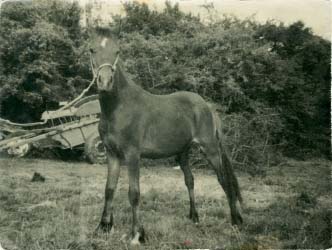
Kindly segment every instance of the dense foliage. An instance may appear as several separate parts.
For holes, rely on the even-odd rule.
[[[87,82],[82,79],[90,79],[87,56],[83,61],[84,36],[80,26],[80,8],[77,3],[69,3],[58,1],[41,1],[25,2],[10,2],[3,5],[1,13],[0,38],[0,58],[1,66],[0,75],[1,117],[20,122],[36,121],[40,119],[40,114],[47,109],[53,109],[58,106],[58,102],[70,99],[77,95]]]
[[[125,5],[126,16],[116,19],[114,26],[122,28],[122,46],[123,56],[126,60],[128,71],[132,73],[136,81],[150,91],[156,93],[166,93],[182,90],[198,92],[206,99],[219,104],[223,114],[229,114],[223,116],[226,134],[233,135],[228,138],[235,154],[241,148],[253,151],[241,154],[250,157],[266,152],[268,146],[277,145],[290,155],[311,153],[328,155],[330,151],[329,136],[330,130],[329,117],[330,63],[330,49],[331,43],[315,35],[300,21],[287,26],[281,23],[268,22],[262,25],[251,19],[240,20],[235,17],[226,16],[205,25],[196,17],[180,12],[177,5],[171,6],[168,2],[163,12],[149,10],[147,6],[134,3]]]
[[[135,81],[149,91],[158,94],[184,90],[197,92],[215,105],[221,110],[225,133],[234,161],[243,165],[260,163],[268,165],[277,148],[292,155],[309,153],[329,155],[330,150],[329,136],[330,132],[329,107],[331,43],[315,35],[301,21],[285,27],[282,23],[268,22],[262,25],[252,19],[240,20],[235,17],[224,16],[205,24],[197,17],[181,12],[178,6],[166,2],[164,10],[160,12],[149,9],[147,5],[134,2],[124,4],[126,16],[115,16],[111,28],[121,31],[121,52],[127,70]],[[74,3],[37,1],[32,4],[16,3],[4,8],[1,14],[0,73],[1,116],[18,121],[38,120],[42,111],[55,107],[58,101],[72,99],[87,83],[87,79],[91,79],[85,45],[87,34],[79,24],[80,16],[79,6]]]

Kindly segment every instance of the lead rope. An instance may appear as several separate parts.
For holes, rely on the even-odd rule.
[[[92,59],[92,55],[90,52],[90,64],[93,74],[93,78],[88,87],[83,90],[80,95],[70,102],[58,109],[57,111],[61,111],[69,108],[82,98],[90,89],[95,82],[99,74],[100,69],[107,66],[111,67],[114,72],[116,69],[119,58],[119,53],[117,56],[115,61],[113,65],[108,63],[103,64],[98,67],[97,72],[95,72],[94,68],[93,57]],[[2,124],[15,126],[26,127],[46,124],[49,119],[44,120],[43,122],[27,123],[15,123],[5,119],[0,118],[0,125],[2,125]]]
[[[93,78],[88,87],[83,90],[80,95],[70,102],[63,106],[59,109],[58,110],[60,111],[68,108],[72,106],[73,105],[85,95],[87,91],[89,91],[92,86],[95,82],[98,75],[98,71],[96,75],[96,73],[94,69],[94,64],[91,52],[90,55],[90,66],[93,74]]]
[[[70,102],[63,106],[59,109],[57,110],[59,111],[70,108],[73,105],[83,97],[89,90],[95,82],[97,77],[98,76],[94,76],[92,81],[90,83],[88,87],[82,91],[80,95]]]
[[[82,91],[80,95],[70,102],[59,109],[58,109],[59,111],[62,110],[66,109],[72,106],[73,105],[85,95],[90,89],[95,82],[99,75],[100,69],[107,66],[112,68],[113,71],[117,70],[116,69],[119,58],[119,53],[117,56],[113,65],[109,63],[106,63],[99,66],[96,72],[95,72],[94,68],[94,64],[92,55],[90,52],[90,63],[93,74],[93,79],[87,88]]]

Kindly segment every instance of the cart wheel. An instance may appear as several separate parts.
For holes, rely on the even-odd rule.
[[[94,133],[86,140],[85,145],[85,154],[89,162],[93,164],[97,163],[100,164],[106,163],[106,153],[105,148],[102,142],[98,133]]]

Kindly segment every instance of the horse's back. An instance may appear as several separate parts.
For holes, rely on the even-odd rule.
[[[180,92],[174,93],[174,98],[180,99],[180,103],[182,103],[188,107],[187,113],[192,113],[194,127],[193,136],[193,141],[199,142],[203,140],[211,140],[215,135],[216,130],[217,126],[214,112],[212,107],[199,95],[195,93],[183,91],[184,92]]]
[[[212,131],[214,126],[213,115],[212,110],[206,101],[199,95],[195,93],[184,91],[177,92],[167,95],[156,96],[158,103],[155,105],[159,111],[159,116],[163,117],[167,123],[169,127],[171,122],[178,129],[185,129],[191,132],[191,137],[195,137],[200,134],[204,133],[204,130]]]
[[[170,94],[158,96],[159,102],[160,100],[159,105],[163,103],[167,104],[164,106],[168,106],[177,108],[181,110],[185,109],[188,113],[188,114],[194,112],[205,112],[210,111],[210,109],[206,101],[199,95],[195,93],[186,91],[181,91]]]
[[[189,102],[193,104],[202,105],[206,105],[206,103],[204,99],[199,95],[196,93],[185,91],[180,91],[171,94],[165,95],[161,95],[162,97],[167,98],[177,99],[177,100],[185,102]]]

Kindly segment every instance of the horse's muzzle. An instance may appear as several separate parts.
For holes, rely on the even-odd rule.
[[[110,70],[102,70],[104,71],[100,71],[97,78],[97,84],[98,90],[105,91],[110,91],[112,89],[113,85],[113,72]]]

